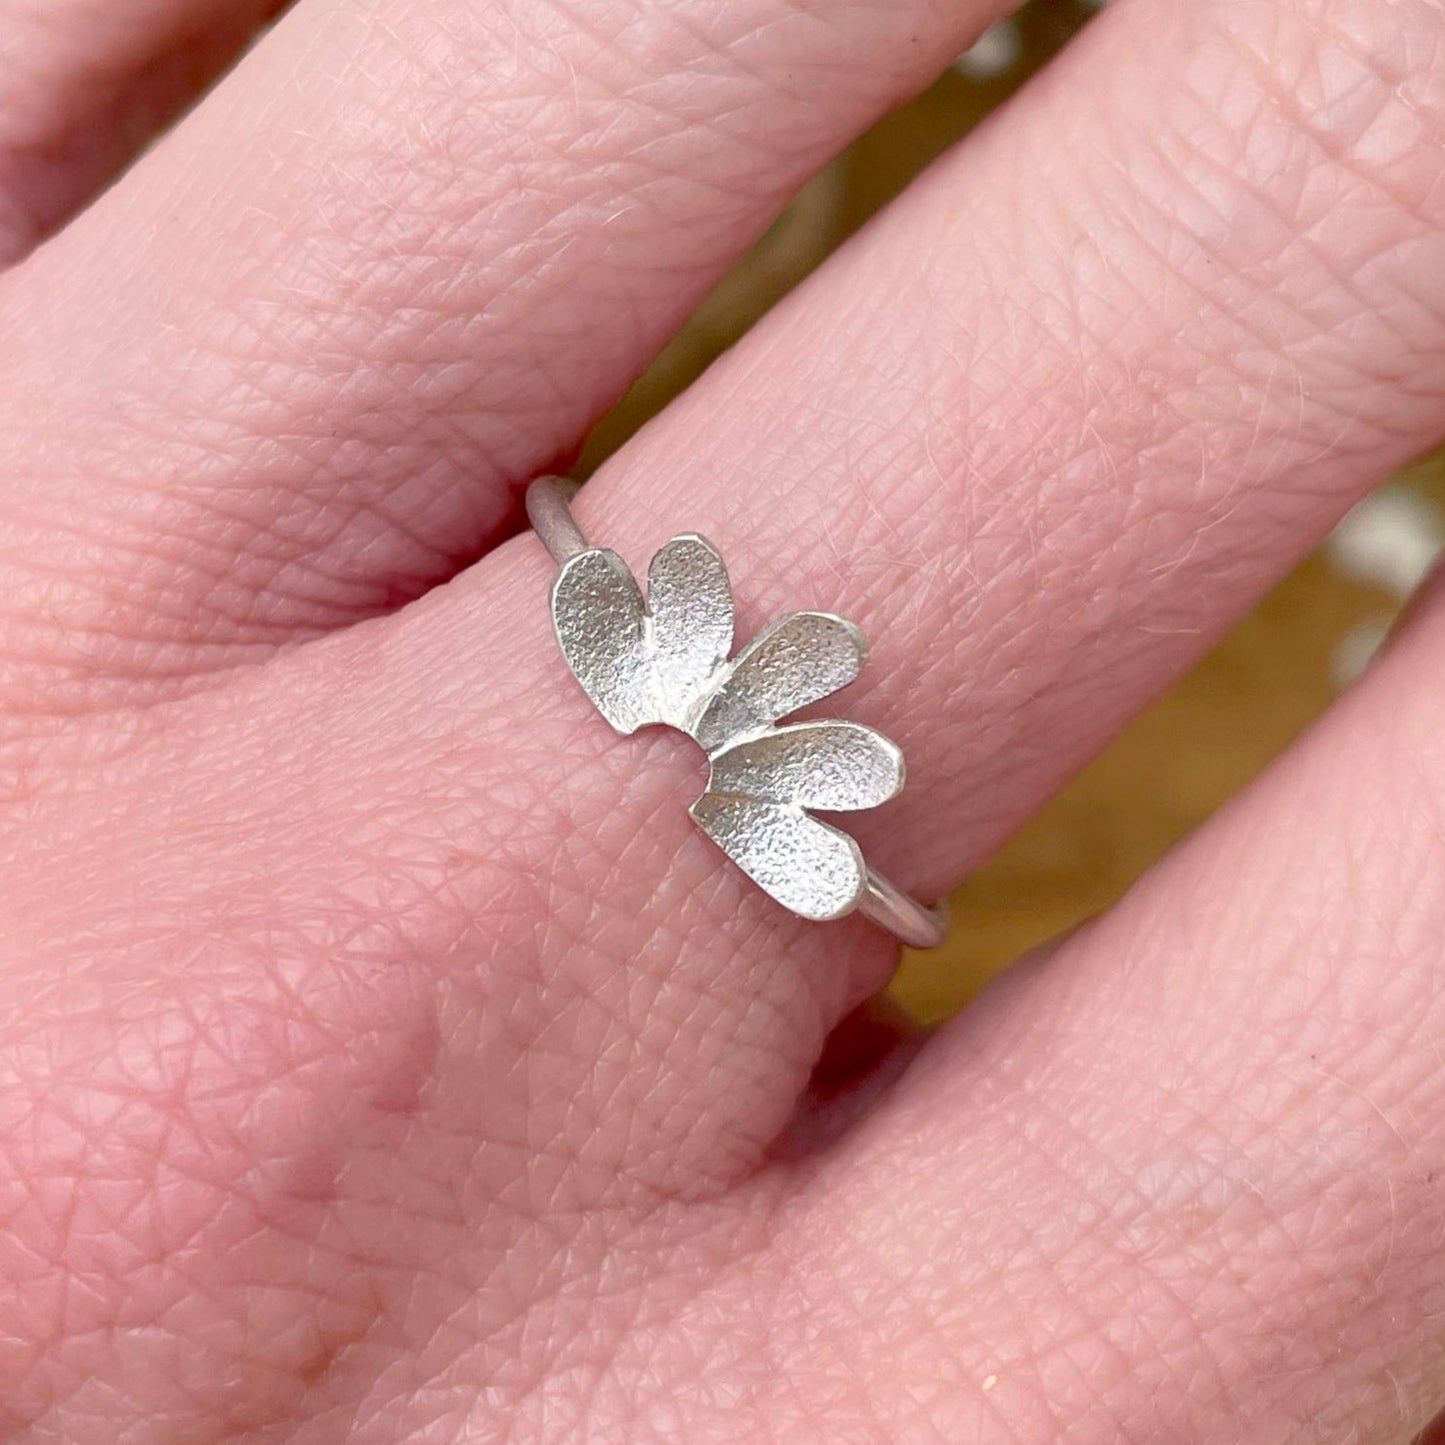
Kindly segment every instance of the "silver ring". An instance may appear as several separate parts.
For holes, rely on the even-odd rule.
[[[646,595],[617,553],[590,545],[567,505],[577,483],[543,476],[529,486],[525,502],[531,526],[559,568],[551,593],[552,618],[559,645],[572,674],[605,719],[623,736],[652,725],[668,725],[694,738],[710,760],[709,786],[689,811],[702,830],[775,900],[807,919],[828,921],[858,911],[913,948],[934,948],[946,937],[947,907],[928,908],[867,865],[855,840],[808,810],[853,811],[874,807],[902,791],[905,765],[898,746],[871,728],[841,720],[780,721],[854,681],[866,659],[867,645],[857,626],[829,612],[797,612],[768,627],[733,656],[733,601],[725,565],[716,549],[696,533],[673,537],[653,556]]]

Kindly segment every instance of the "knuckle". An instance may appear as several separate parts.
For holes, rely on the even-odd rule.
[[[1364,456],[1396,437],[1433,426],[1445,295],[1445,200],[1439,157],[1445,140],[1445,13],[1435,0],[1401,0],[1387,6],[1356,0],[1234,0],[1211,4],[1183,16],[1184,55],[1158,82],[1173,88],[1154,97],[1165,119],[1139,163],[1149,199],[1150,240],[1173,273],[1192,285],[1205,303],[1200,335],[1209,335],[1208,399],[1225,408],[1260,411],[1249,454],[1234,460],[1241,471],[1271,455],[1260,443],[1287,433],[1295,456]]]
[[[1284,201],[1297,225],[1322,226],[1333,211],[1345,206],[1364,238],[1370,229],[1358,225],[1368,206],[1394,223],[1437,228],[1445,221],[1445,194],[1438,185],[1440,152],[1445,131],[1445,11],[1436,0],[1399,0],[1384,6],[1369,0],[1247,0],[1241,4],[1211,7],[1205,33],[1219,40],[1220,65],[1205,44],[1195,73],[1204,99],[1217,105],[1242,176]]]

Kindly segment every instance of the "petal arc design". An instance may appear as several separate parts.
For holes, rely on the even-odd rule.
[[[654,724],[669,725],[692,736],[710,757],[709,787],[689,810],[697,825],[775,900],[809,920],[837,919],[858,907],[868,887],[869,875],[857,842],[808,810],[847,811],[871,808],[895,796],[904,784],[902,753],[887,737],[861,724],[829,719],[784,723],[782,719],[854,682],[867,656],[866,642],[856,625],[830,612],[793,613],[767,628],[732,657],[733,608],[726,568],[715,547],[694,533],[668,540],[650,562],[646,595],[622,559],[612,550],[588,547],[562,561],[552,592],[553,620],[564,657],[575,678],[608,722],[624,735]]]

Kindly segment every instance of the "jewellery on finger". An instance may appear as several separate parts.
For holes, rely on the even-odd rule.
[[[650,561],[646,596],[622,559],[612,550],[591,546],[573,518],[567,500],[578,484],[547,476],[531,483],[525,499],[531,525],[559,568],[550,596],[553,621],[561,651],[574,677],[606,720],[624,736],[650,725],[670,725],[694,738],[711,764],[708,786],[689,811],[702,830],[775,900],[808,920],[829,920],[859,911],[906,944],[924,949],[942,942],[948,923],[944,907],[927,908],[867,865],[855,840],[808,810],[851,811],[874,807],[897,795],[904,783],[904,763],[899,748],[875,730],[853,722],[827,719],[785,723],[780,720],[850,684],[866,661],[867,645],[858,627],[831,612],[797,612],[765,629],[733,657],[733,604],[727,573],[719,552],[699,534],[683,534],[668,540]]]

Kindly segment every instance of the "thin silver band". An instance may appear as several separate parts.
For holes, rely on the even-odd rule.
[[[864,891],[856,910],[909,947],[924,949],[937,947],[946,937],[949,922],[946,902],[928,908],[869,866]],[[526,512],[534,531],[558,567],[592,547],[571,513],[569,501],[579,485],[567,479],[548,476],[533,481],[526,494]]]

